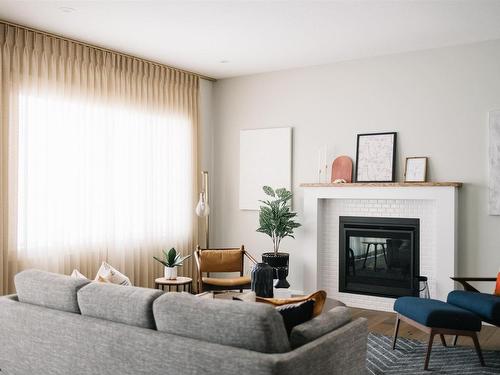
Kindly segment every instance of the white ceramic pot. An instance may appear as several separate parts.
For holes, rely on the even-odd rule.
[[[164,267],[164,275],[165,279],[170,280],[175,280],[177,277],[177,267]]]

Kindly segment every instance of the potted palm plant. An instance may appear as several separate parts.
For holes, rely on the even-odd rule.
[[[165,279],[171,280],[175,280],[177,277],[177,267],[182,265],[184,260],[188,259],[192,255],[183,256],[180,254],[178,254],[175,248],[172,248],[168,251],[163,249],[163,259],[158,258],[154,256],[152,257],[159,262],[164,265],[164,275]]]
[[[279,252],[280,244],[283,239],[287,237],[294,238],[294,230],[302,225],[295,221],[296,212],[291,211],[289,202],[292,200],[292,193],[285,188],[281,188],[274,190],[268,186],[264,186],[263,189],[266,195],[270,197],[268,200],[261,200],[262,205],[259,214],[259,227],[257,231],[268,235],[272,239],[273,245],[273,252],[269,252],[262,254],[262,258],[263,262],[268,264],[275,269],[275,278],[279,280],[275,285],[276,288],[287,288],[290,286],[286,279],[288,273],[289,257],[289,253]]]

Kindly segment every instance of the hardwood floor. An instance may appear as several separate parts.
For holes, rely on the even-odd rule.
[[[368,328],[370,332],[378,333],[388,336],[393,336],[395,320],[395,313],[385,312],[356,308],[351,308],[353,319],[360,317],[365,317],[368,321]],[[482,350],[495,350],[500,351],[500,328],[496,327],[483,325],[481,332],[478,335]],[[421,331],[409,325],[402,321],[400,325],[398,337],[404,337],[417,340],[424,342],[428,341],[428,335]],[[473,343],[471,339],[466,337],[459,337],[457,345],[472,346],[473,348]],[[452,336],[446,336],[447,343],[451,345],[452,340]],[[440,344],[439,334],[435,339],[435,343]]]

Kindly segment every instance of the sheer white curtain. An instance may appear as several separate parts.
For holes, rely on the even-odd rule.
[[[12,291],[12,277],[20,268],[35,267],[66,274],[76,267],[89,277],[93,277],[102,260],[106,260],[129,276],[135,285],[152,286],[155,277],[161,276],[161,266],[151,259],[164,248],[176,246],[183,253],[191,252],[195,242],[196,222],[193,212],[196,192],[197,82],[195,77],[145,62],[0,24],[0,40],[2,44],[2,110],[9,116],[2,116],[2,145],[7,148],[2,154],[2,245],[0,249],[3,275],[0,292]],[[183,272],[190,275],[192,265],[188,261]]]

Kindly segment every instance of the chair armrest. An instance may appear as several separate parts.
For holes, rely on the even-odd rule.
[[[243,252],[246,257],[252,262],[255,264],[257,264],[258,263],[254,257],[252,256],[245,250],[244,252]]]
[[[460,283],[463,287],[465,291],[476,292],[480,292],[476,288],[469,284],[468,282],[476,281],[483,282],[493,282],[497,280],[496,278],[492,277],[449,277],[453,280]]]

